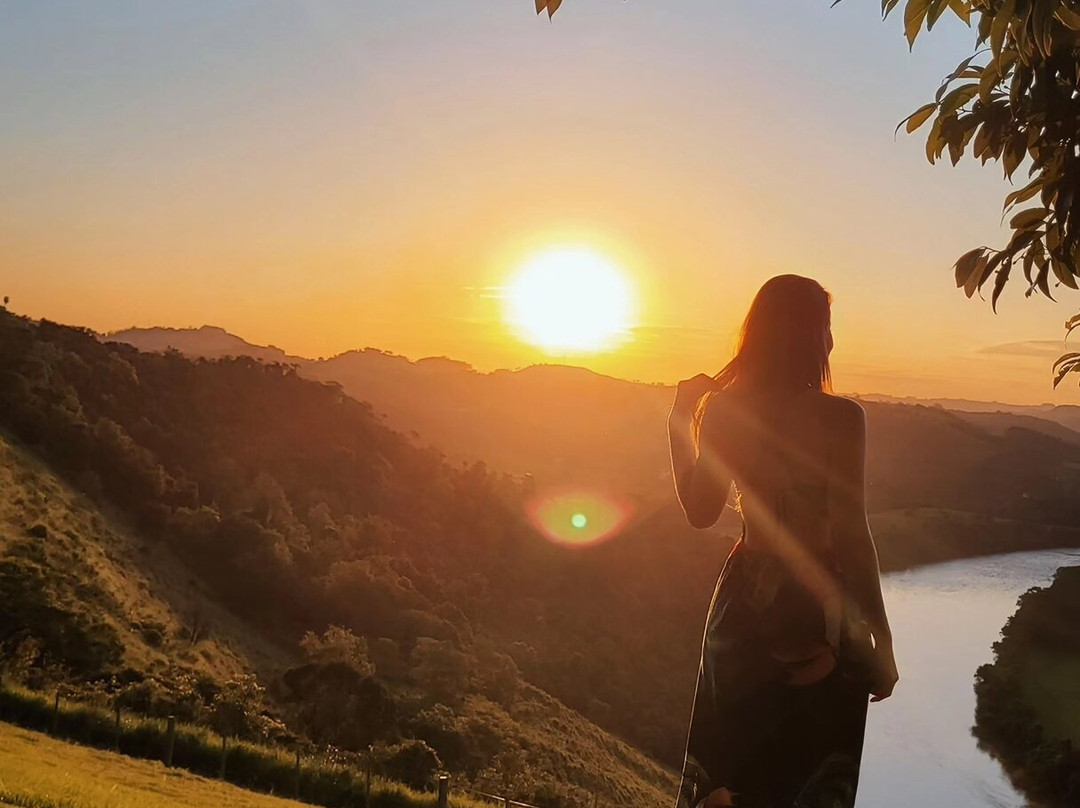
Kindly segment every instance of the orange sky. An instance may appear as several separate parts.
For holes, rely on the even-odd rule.
[[[1060,403],[1080,401],[1074,383],[1051,393],[1049,369],[1055,341],[1077,301],[1024,300],[1019,284],[1004,296],[999,315],[953,290],[949,268],[956,255],[975,245],[1004,243],[998,224],[1004,185],[994,168],[927,166],[919,138],[892,138],[893,128],[969,50],[972,35],[957,24],[937,29],[910,56],[894,21],[883,26],[873,3],[781,2],[726,4],[696,0],[567,3],[552,23],[533,17],[528,0],[465,0],[451,4],[404,0],[390,4],[195,2],[169,8],[25,4],[5,12],[0,38],[0,141],[0,290],[19,312],[109,331],[130,326],[216,324],[253,341],[316,357],[368,345],[412,356],[450,355],[485,369],[553,360],[516,341],[501,321],[499,292],[518,264],[537,249],[568,242],[592,245],[625,268],[640,295],[641,314],[631,343],[614,353],[567,358],[613,375],[665,382],[722,365],[745,307],[762,280],[785,271],[817,276],[835,295],[836,387],[846,391]]]

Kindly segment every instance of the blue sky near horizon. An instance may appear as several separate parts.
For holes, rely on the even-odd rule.
[[[518,366],[544,357],[507,337],[491,295],[529,251],[568,241],[590,243],[626,267],[644,301],[636,341],[615,354],[580,358],[580,363],[619,376],[666,381],[718,366],[753,292],[768,276],[789,270],[820,278],[836,297],[837,384],[848,391],[1080,402],[1073,386],[1051,394],[1047,358],[982,351],[1002,343],[1058,340],[1076,301],[1024,300],[1019,283],[1007,292],[997,315],[953,289],[949,268],[957,255],[976,244],[1001,244],[1000,207],[1006,186],[997,167],[927,165],[920,136],[892,136],[897,121],[930,98],[942,76],[971,51],[974,33],[949,18],[908,52],[897,18],[883,24],[873,0],[725,3],[698,0],[567,0],[553,21],[536,17],[528,0],[309,2],[196,2],[0,2],[0,285],[17,311],[106,330],[135,325],[220,325],[249,339],[313,357],[369,345],[413,356],[448,354],[482,368]]]

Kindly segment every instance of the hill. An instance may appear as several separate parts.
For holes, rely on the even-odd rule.
[[[1031,589],[1020,597],[1017,610],[1004,627],[1001,640],[995,644],[994,663],[982,666],[976,676],[977,704],[975,734],[1005,765],[1015,783],[1041,805],[1065,807],[1080,804],[1080,626],[1075,619],[1080,610],[1080,567],[1060,568],[1050,586]]]
[[[1009,414],[1032,417],[1054,422],[1072,431],[1080,431],[1080,405],[1056,405],[1050,404],[1026,405],[944,398],[926,399],[917,399],[909,397],[897,397],[873,394],[865,397],[870,399],[890,403],[919,404],[943,408],[960,413]]]
[[[538,487],[578,486],[602,495],[626,495],[647,510],[671,502],[671,486],[664,420],[673,393],[670,387],[629,382],[565,366],[536,366],[517,371],[477,372],[466,364],[441,357],[415,361],[368,348],[320,361],[300,360],[296,366],[304,376],[338,384],[352,397],[368,402],[397,429],[412,435],[418,443],[433,445],[455,462],[481,460],[499,471],[531,474]],[[935,403],[900,403],[863,398],[868,420],[868,457],[869,505],[874,512],[929,507],[967,511],[988,516],[1065,525],[1080,524],[1080,509],[1071,504],[1069,494],[1080,486],[1080,433],[1033,413],[1048,411],[1067,421],[1073,408],[1017,408],[1016,412],[954,413]],[[127,332],[123,338],[144,348],[160,343],[159,331]],[[189,332],[196,355],[208,349],[198,347],[197,332]],[[242,340],[236,339],[237,350],[248,350]]]
[[[327,363],[266,364],[245,356],[212,360],[145,351],[81,330],[0,315],[0,427],[95,504],[117,515],[147,544],[163,547],[212,602],[241,621],[246,635],[283,655],[277,671],[263,675],[266,710],[303,736],[349,748],[423,740],[461,777],[549,805],[580,805],[585,794],[649,805],[672,788],[671,775],[629,745],[672,767],[679,763],[696,672],[702,619],[736,520],[704,532],[690,530],[670,495],[663,425],[669,391],[558,366],[483,375],[449,359],[413,362],[370,350],[338,359],[364,371],[350,380],[322,382],[305,377],[326,371]],[[885,568],[1028,546],[1076,542],[1078,446],[1024,428],[990,431],[936,407],[867,402],[873,519]],[[100,681],[118,673],[112,658],[83,676]],[[568,507],[587,514],[591,532],[572,531]],[[430,444],[438,437],[464,455],[448,459]],[[430,433],[419,438],[396,430],[425,424]],[[382,410],[413,425],[388,424],[376,414]],[[504,463],[469,461],[490,450]]]
[[[103,340],[129,343],[147,352],[162,352],[174,350],[193,357],[213,359],[230,357],[247,356],[271,363],[305,363],[311,361],[291,356],[275,346],[257,346],[218,327],[205,325],[197,328],[135,328],[122,330],[101,335]]]
[[[10,650],[31,636],[42,642],[36,652],[44,659],[56,659],[80,674],[92,675],[107,667],[167,675],[177,664],[218,681],[227,680],[254,667],[270,674],[282,667],[283,651],[248,634],[242,621],[218,605],[161,543],[150,542],[104,513],[86,494],[74,490],[36,457],[0,434],[0,591],[6,607],[0,615],[0,642]]]
[[[314,741],[350,748],[415,739],[431,745],[444,765],[482,787],[548,805],[574,805],[600,798],[656,806],[675,788],[671,773],[540,689],[546,684],[564,685],[563,700],[588,704],[614,722],[663,721],[652,709],[614,717],[604,692],[568,675],[568,657],[588,669],[612,671],[621,647],[580,660],[598,630],[575,622],[600,609],[599,599],[617,589],[598,585],[594,605],[570,600],[585,571],[570,580],[573,552],[553,546],[522,518],[523,484],[476,467],[454,468],[382,425],[367,408],[336,388],[301,379],[294,371],[249,360],[199,361],[102,344],[85,331],[0,317],[0,417],[19,445],[7,440],[4,467],[11,478],[25,481],[5,508],[12,531],[2,550],[14,609],[0,636],[5,659],[18,659],[28,679],[62,675],[92,687],[134,692],[151,713],[186,709],[196,718],[213,706],[201,694],[227,692],[237,670],[256,669],[266,690],[262,708]],[[207,607],[213,642],[199,638],[190,656],[179,637],[188,601]],[[636,694],[640,672],[624,669],[604,680]],[[681,693],[692,687],[693,661],[687,654]],[[676,717],[657,743],[683,731]],[[53,635],[56,615],[75,628]],[[38,507],[31,496],[42,490],[50,507]],[[201,673],[194,692],[183,688]]]

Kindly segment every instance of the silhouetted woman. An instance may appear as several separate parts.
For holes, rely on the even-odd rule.
[[[679,384],[668,425],[676,493],[691,525],[704,529],[717,522],[733,488],[744,532],[727,559],[710,606],[678,804],[679,808],[813,808],[854,805],[868,700],[887,699],[898,679],[881,591],[876,550],[867,523],[864,495],[865,420],[858,403],[830,394],[831,297],[815,280],[786,274],[765,282],[751,305],[734,358],[713,379],[702,374]]]

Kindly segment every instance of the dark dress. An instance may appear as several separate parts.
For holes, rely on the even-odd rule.
[[[838,662],[827,675],[811,684],[789,684],[791,668],[777,652],[789,638],[827,636],[828,611],[791,577],[772,553],[752,549],[741,538],[728,558],[715,589],[705,629],[698,680],[677,808],[696,808],[713,790],[723,787],[734,793],[734,805],[740,808],[850,808],[855,802],[869,691],[868,679],[849,659],[842,640],[832,642]],[[827,557],[822,557],[823,568],[835,569]]]

